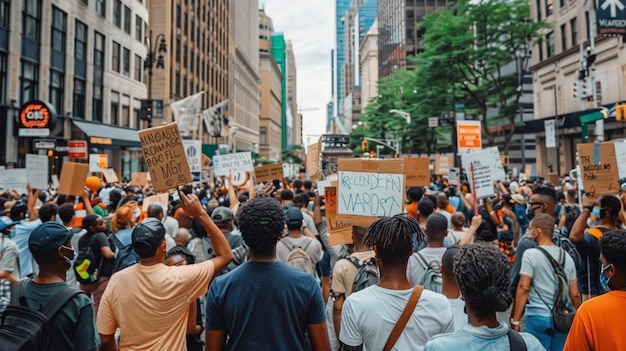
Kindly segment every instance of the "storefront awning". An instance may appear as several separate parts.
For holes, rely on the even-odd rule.
[[[104,124],[85,121],[72,120],[72,123],[86,135],[86,138],[90,145],[98,146],[108,148],[131,147],[141,147],[140,141],[138,135],[138,130],[118,127]]]

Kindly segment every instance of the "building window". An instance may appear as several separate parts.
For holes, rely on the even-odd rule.
[[[122,108],[122,117],[121,126],[124,127],[130,127],[130,107],[127,105],[123,105]]]
[[[176,27],[179,28],[181,27],[181,9],[180,5],[176,5],[176,15],[175,13],[176,19]]]
[[[591,34],[591,27],[589,17],[589,12],[585,12],[586,31],[586,36],[587,34],[586,40],[589,40],[591,37],[590,32]]]
[[[105,38],[103,34],[95,32],[94,38],[94,66],[93,89],[92,118],[92,120],[102,122],[103,120],[103,103],[104,69],[105,53],[104,48]]]
[[[66,41],[67,21],[67,17],[66,13],[53,6],[52,11],[51,45],[51,59],[50,66],[60,71],[65,72]]]
[[[193,43],[194,41],[194,32],[195,34],[194,22],[195,21],[191,20],[190,25],[190,42]]]
[[[549,17],[553,12],[553,0],[546,0],[546,17]]]
[[[7,55],[4,53],[0,52],[0,99],[2,99],[6,96],[7,78]]]
[[[8,0],[0,0],[0,27],[3,28],[9,29],[10,27],[10,1]]]
[[[537,19],[537,20],[541,20],[542,18],[541,13],[542,3],[541,5],[541,0],[536,0]]]
[[[88,6],[88,0],[81,0],[81,1],[84,5]]]
[[[64,112],[64,72],[62,72],[51,69],[50,72],[49,98],[49,102],[54,106],[58,114],[62,115]]]
[[[135,54],[134,71],[134,79],[140,82],[142,81],[142,60],[140,56],[136,55]]]
[[[186,97],[188,96],[187,85],[187,80],[186,76],[183,76],[182,81],[182,97]]]
[[[564,51],[567,49],[567,45],[568,41],[567,40],[566,26],[567,25],[563,24],[560,26],[561,32],[561,46],[562,44],[561,50]]]
[[[174,84],[175,84],[174,90],[176,95],[179,96],[180,96],[180,72],[178,71],[176,71],[175,76],[175,80]]]
[[[119,28],[121,28],[122,18],[122,4],[121,0],[115,0],[114,4],[113,13],[113,19],[114,25],[118,27]]]
[[[23,0],[23,31],[22,37],[35,41],[39,42],[40,30],[40,8],[38,0]]]
[[[267,131],[266,127],[260,127],[259,130],[259,144],[263,145],[267,145]]]
[[[86,25],[79,21],[75,21],[75,33],[74,70],[74,75],[85,80],[86,76],[86,63],[87,59],[86,55],[87,45],[87,35],[88,29]]]
[[[183,66],[184,68],[187,67],[187,45],[185,44],[183,45],[182,58]]]
[[[112,51],[112,67],[111,69],[115,72],[120,73],[120,44],[114,41],[113,40]]]
[[[555,53],[554,48],[554,33],[552,32],[547,34],[546,33],[546,38],[547,58],[553,57]]]
[[[193,50],[190,50],[190,56],[189,54],[190,61],[189,65],[190,63],[189,69],[190,73],[193,73],[194,71],[194,55]]]
[[[38,72],[39,68],[37,64],[29,63],[31,62],[22,61],[21,68],[20,83],[21,99],[21,103],[25,103],[38,97],[38,86],[39,76]]]
[[[124,31],[128,34],[132,33],[131,32],[131,10],[128,6],[124,6]]]
[[[73,105],[73,113],[75,117],[85,118],[85,101],[86,97],[85,86],[85,81],[81,79],[75,78],[74,81]]]
[[[106,0],[96,0],[95,2],[96,12],[103,17],[107,18],[106,17]]]
[[[183,17],[183,32],[185,36],[187,36],[188,26],[188,18],[187,14],[184,14]]]
[[[178,37],[176,40],[175,55],[176,63],[180,63],[180,40]]]
[[[578,35],[577,20],[576,18],[575,18],[570,21],[571,41],[572,47],[576,47],[578,45],[577,36]]]
[[[123,71],[122,73],[127,76],[130,77],[130,59],[131,53],[130,55],[130,50],[126,48],[124,48],[123,51],[123,58],[122,63]]]
[[[136,15],[135,18],[136,21],[135,26],[135,36],[138,41],[143,42],[143,21],[141,17]]]
[[[110,117],[110,124],[115,125],[119,125],[119,93],[111,91],[111,95],[110,112],[109,111]]]

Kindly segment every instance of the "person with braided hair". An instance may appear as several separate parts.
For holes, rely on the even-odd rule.
[[[419,224],[415,219],[405,215],[397,215],[393,217],[384,217],[371,224],[365,238],[364,245],[373,248],[380,273],[380,281],[376,284],[350,295],[343,304],[339,339],[344,345],[344,350],[382,350],[414,291],[414,285],[406,278],[407,262],[413,251],[413,234],[419,231]],[[396,350],[423,350],[428,339],[434,335],[454,331],[454,326],[450,305],[444,295],[423,289],[416,306],[402,332],[392,348]]]
[[[431,338],[426,345],[425,350],[430,351],[457,350],[471,351],[486,350],[509,350],[510,343],[509,338],[510,329],[506,323],[497,321],[496,312],[501,312],[506,310],[512,302],[512,297],[508,291],[510,266],[506,257],[497,247],[490,243],[483,242],[463,246],[454,257],[453,272],[465,303],[469,323],[465,324],[461,329],[449,334],[437,335]],[[545,350],[536,338],[527,333],[519,333],[528,350]]]

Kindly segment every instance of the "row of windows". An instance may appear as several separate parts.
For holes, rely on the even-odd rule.
[[[578,34],[579,36],[578,27],[578,21],[576,17],[567,22],[560,25],[560,53],[572,48],[578,47],[579,43]],[[552,57],[556,54],[555,41],[555,30],[545,35],[545,40],[538,42],[539,54],[539,61]],[[585,16],[586,20],[586,28],[587,38],[590,34],[590,25],[588,16]]]

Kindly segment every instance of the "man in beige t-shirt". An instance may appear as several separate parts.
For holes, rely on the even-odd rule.
[[[331,315],[330,311],[332,311],[332,320],[328,324],[328,331],[332,350],[338,350],[340,345],[338,338],[340,330],[342,308],[346,298],[352,293],[354,280],[357,273],[357,268],[353,262],[349,259],[340,259],[335,264],[332,271],[332,297],[329,301],[327,308],[328,318],[331,319]],[[367,227],[359,226],[352,226],[353,250],[351,256],[355,257],[363,262],[375,256],[374,251],[364,245],[363,242],[367,231]]]
[[[197,197],[192,194],[181,197],[181,203],[186,213],[196,218],[206,230],[212,243],[216,257],[199,264],[183,266],[167,266],[163,264],[166,252],[165,228],[160,221],[153,219],[146,219],[132,231],[132,247],[140,257],[139,263],[118,272],[112,276],[102,298],[97,319],[97,325],[102,341],[102,351],[117,350],[114,334],[119,326],[121,333],[119,350],[155,351],[168,350],[186,350],[186,341],[185,336],[190,303],[207,292],[210,280],[232,260],[232,252],[224,236],[201,206]]]

